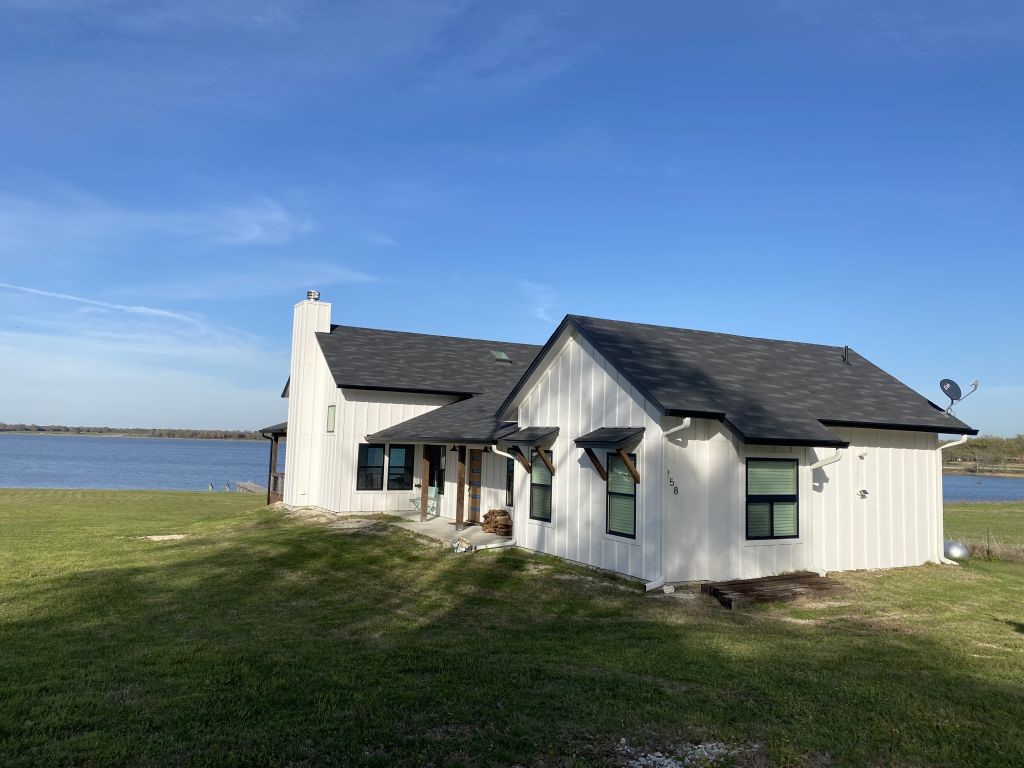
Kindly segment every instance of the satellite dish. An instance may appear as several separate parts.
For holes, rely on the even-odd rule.
[[[954,381],[950,379],[942,379],[940,382],[940,387],[944,393],[949,397],[952,403],[962,399],[962,393],[958,384]]]
[[[950,403],[946,410],[946,414],[951,413],[953,405],[961,401],[972,394],[978,389],[979,381],[974,379],[971,383],[971,390],[965,395],[963,395],[961,389],[957,383],[950,379],[942,379],[939,384],[940,388],[946,396],[950,398]]]

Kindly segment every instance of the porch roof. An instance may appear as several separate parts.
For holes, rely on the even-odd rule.
[[[273,436],[284,436],[287,432],[287,422],[283,422],[281,423],[265,427],[259,430],[261,434],[268,437]]]
[[[452,443],[475,444],[493,444],[516,428],[515,422],[498,422],[493,413],[506,392],[500,390],[496,392],[485,393],[451,403],[367,436],[367,440],[373,442]]]

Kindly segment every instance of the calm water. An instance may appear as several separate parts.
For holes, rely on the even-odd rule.
[[[963,475],[944,475],[943,482],[943,495],[945,501],[1011,501],[1024,500],[1024,477],[978,477]]]
[[[234,491],[236,481],[251,481],[265,487],[269,456],[269,441],[199,440],[147,438],[0,434],[0,487],[93,488],[130,489],[207,490],[211,482],[218,491],[224,491],[227,482]],[[282,442],[279,460],[283,468],[284,446]]]
[[[191,440],[174,439],[0,434],[0,487],[92,488],[206,490],[212,481],[216,490],[224,490],[226,482],[234,489],[236,481],[252,481],[265,486],[269,448],[269,441]],[[1024,500],[1024,478],[981,477],[946,475],[944,479],[944,498],[948,501],[985,501]],[[281,443],[279,462],[283,469],[285,443]]]

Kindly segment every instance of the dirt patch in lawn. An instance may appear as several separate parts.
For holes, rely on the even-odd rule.
[[[190,536],[190,534],[165,534],[163,535],[154,535],[131,537],[137,540],[144,540],[157,542],[181,540]]]

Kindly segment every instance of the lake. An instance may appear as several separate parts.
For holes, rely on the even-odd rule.
[[[265,487],[270,441],[201,440],[0,433],[0,487],[147,489],[205,491],[212,482],[216,491],[223,491],[227,482],[234,489],[236,481],[251,481]],[[1001,501],[1024,500],[1024,478],[984,477],[944,475],[943,485],[945,501]],[[282,441],[279,460],[283,470],[285,445]]]
[[[227,482],[233,491],[237,481],[251,481],[265,487],[269,457],[269,440],[207,440],[0,433],[0,487],[144,489],[206,491],[212,482],[215,490],[223,491]],[[279,462],[283,468],[285,446],[282,441]]]

